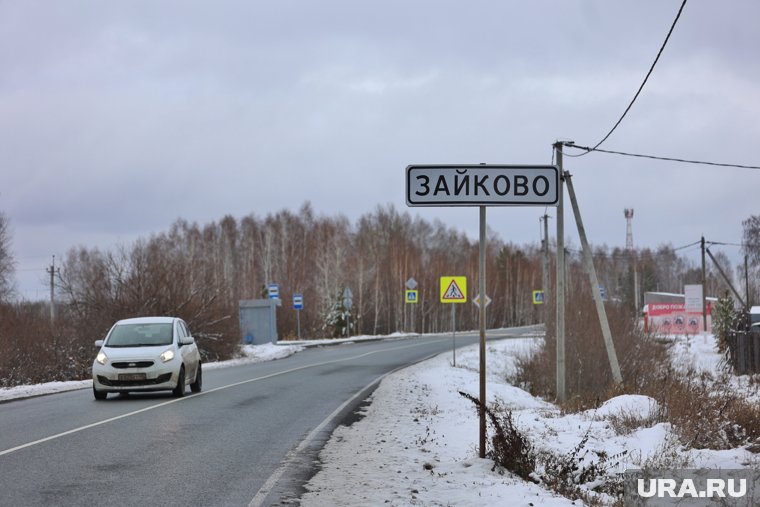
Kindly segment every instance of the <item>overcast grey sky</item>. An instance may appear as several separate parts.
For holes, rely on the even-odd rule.
[[[476,237],[477,208],[405,208],[404,168],[409,164],[551,164],[553,141],[566,138],[585,146],[596,144],[619,118],[645,76],[679,8],[680,0],[406,1],[82,1],[0,0],[0,208],[10,219],[21,294],[28,298],[45,297],[44,269],[53,254],[60,258],[73,246],[108,248],[166,230],[178,217],[204,224],[230,214],[238,218],[253,213],[259,216],[285,208],[295,211],[308,199],[318,214],[344,214],[353,220],[382,203],[430,220],[437,218]],[[759,166],[760,116],[760,1],[690,0],[652,77],[624,122],[602,147],[613,150]],[[595,153],[567,160],[591,242],[619,247],[625,244],[624,207],[635,207],[634,236],[637,246],[686,245],[703,235],[714,241],[740,242],[742,220],[759,212],[760,171],[687,165]],[[544,208],[489,208],[488,226],[504,240],[522,243],[539,242],[539,218]]]

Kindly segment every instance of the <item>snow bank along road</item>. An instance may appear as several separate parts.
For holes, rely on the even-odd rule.
[[[267,505],[300,496],[302,483],[312,474],[315,457],[337,424],[348,418],[385,374],[451,348],[451,334],[308,349],[282,360],[204,371],[204,392],[176,400],[170,393],[138,394],[95,402],[89,389],[15,401],[0,406],[0,505],[209,505]],[[489,340],[529,333],[536,330],[524,328],[488,333]],[[457,334],[457,346],[477,342],[477,334]]]

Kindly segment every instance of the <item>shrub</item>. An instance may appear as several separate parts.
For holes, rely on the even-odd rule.
[[[727,350],[728,346],[729,337],[732,331],[736,329],[737,319],[740,317],[738,312],[735,310],[733,300],[727,295],[719,299],[712,313],[713,319],[713,331],[718,340],[718,347],[720,352],[725,354]]]
[[[617,394],[639,392],[650,380],[653,373],[668,363],[667,349],[665,344],[657,340],[655,336],[644,332],[622,304],[609,303],[605,306],[610,324],[612,336],[624,382],[623,386],[616,385],[612,376],[603,337],[590,291],[588,297],[578,297],[568,309],[566,317],[565,355],[566,359],[566,388],[567,400],[562,406],[563,410],[574,411],[596,408],[600,403]],[[533,395],[549,399],[556,399],[556,339],[554,335],[554,323],[552,319],[547,324],[544,346],[531,356],[518,358],[515,381]]]
[[[479,415],[483,409],[494,430],[491,440],[491,446],[486,453],[487,457],[494,460],[495,464],[502,467],[527,481],[536,482],[533,477],[536,467],[536,458],[534,449],[528,438],[517,429],[512,418],[512,412],[499,403],[493,409],[483,405],[479,399],[467,393],[459,391],[459,394],[473,402]]]
[[[478,413],[484,410],[493,430],[486,456],[494,461],[494,469],[499,466],[530,482],[543,484],[557,493],[573,500],[582,499],[591,506],[599,503],[595,493],[603,493],[617,497],[622,496],[622,479],[619,475],[610,473],[610,469],[618,469],[620,465],[619,461],[628,451],[610,457],[603,451],[590,451],[596,459],[590,459],[589,451],[586,447],[589,437],[587,433],[572,451],[566,454],[558,454],[547,450],[537,451],[527,436],[515,426],[512,413],[499,401],[493,407],[483,406],[479,399],[467,393],[459,391],[460,395],[473,402]]]

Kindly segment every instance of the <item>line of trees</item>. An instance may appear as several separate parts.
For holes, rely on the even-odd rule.
[[[103,336],[113,322],[126,317],[154,314],[177,314],[188,322],[207,360],[231,357],[240,341],[238,301],[265,297],[268,283],[278,283],[283,304],[278,311],[279,337],[288,338],[296,336],[296,313],[291,304],[293,293],[304,294],[304,307],[300,315],[302,335],[310,338],[333,337],[337,332],[330,319],[346,287],[353,291],[352,332],[358,334],[386,334],[398,331],[438,332],[451,330],[450,306],[439,303],[439,276],[448,275],[468,276],[471,300],[477,291],[478,242],[438,221],[430,222],[388,206],[379,206],[353,223],[343,216],[317,216],[308,202],[296,212],[284,210],[260,218],[252,214],[239,219],[229,216],[204,225],[177,220],[168,231],[110,250],[81,246],[71,249],[64,258],[55,282],[59,300],[55,325],[49,324],[49,312],[42,303],[0,303],[0,382],[8,383],[10,349],[24,365],[34,354],[21,353],[43,336],[48,351],[47,360],[59,362],[48,371],[66,371],[68,376],[86,373],[92,358],[92,341]],[[489,231],[487,259],[488,293],[493,301],[487,314],[489,327],[520,326],[544,321],[543,307],[532,304],[531,293],[542,286],[543,256],[541,244],[515,245]],[[681,292],[684,284],[701,282],[701,269],[678,255],[670,245],[655,249],[640,249],[635,254],[641,292],[649,290]],[[610,299],[628,307],[630,316],[635,314],[632,258],[625,249],[597,246],[593,253],[598,273]],[[457,307],[457,326],[461,329],[476,329],[478,309],[467,303]],[[404,303],[405,282],[412,277],[418,282],[419,304]],[[580,252],[570,249],[567,258],[569,273],[583,273]],[[722,294],[719,278],[709,269],[707,293]],[[569,276],[569,294],[578,293],[583,276]],[[12,376],[15,382],[29,380],[22,372],[30,368],[19,368]],[[9,240],[0,226],[0,255]],[[554,274],[554,259],[550,259],[550,274]]]

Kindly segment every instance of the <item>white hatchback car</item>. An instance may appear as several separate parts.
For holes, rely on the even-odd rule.
[[[92,375],[94,396],[96,400],[105,400],[108,393],[126,393],[132,391],[152,391],[171,390],[176,397],[184,396],[188,383],[193,393],[200,392],[202,387],[202,374],[200,354],[193,338],[189,333],[186,323],[181,319],[173,317],[143,317],[121,320],[115,323],[104,340],[99,340],[94,343],[100,350],[93,363]]]

